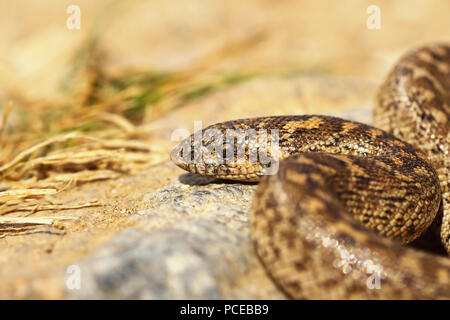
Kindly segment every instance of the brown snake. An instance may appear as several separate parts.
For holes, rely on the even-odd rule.
[[[297,116],[279,116],[238,120],[216,124],[203,130],[204,137],[199,141],[192,135],[178,146],[191,146],[188,156],[196,156],[195,147],[208,147],[211,143],[206,133],[208,129],[216,129],[224,135],[227,129],[254,129],[279,130],[279,167],[275,174],[263,176],[261,172],[268,164],[247,160],[237,164],[237,150],[232,154],[231,161],[220,163],[213,161],[217,155],[226,155],[227,148],[234,144],[247,144],[245,155],[258,146],[259,140],[246,139],[229,142],[223,141],[223,149],[202,154],[196,163],[186,161],[180,148],[175,148],[171,156],[178,166],[193,173],[225,179],[245,181],[260,181],[253,203],[251,215],[251,236],[256,252],[270,276],[280,288],[292,298],[431,299],[450,299],[450,260],[447,256],[435,254],[404,245],[416,239],[431,225],[440,227],[440,238],[446,250],[450,254],[450,46],[436,44],[417,49],[401,58],[380,88],[374,112],[374,127],[333,117],[313,115]]]

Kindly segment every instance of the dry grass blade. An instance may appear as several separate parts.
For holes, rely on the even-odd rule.
[[[95,164],[95,163],[113,158],[119,155],[113,151],[97,150],[88,150],[90,151],[74,152],[61,152],[44,157],[33,160],[30,164],[31,167],[35,167],[39,165],[56,166],[62,167],[69,164],[78,165]]]
[[[29,101],[25,95],[14,95],[21,98],[13,111],[26,116],[15,124],[13,133],[8,131],[8,140],[2,139],[8,117],[12,109],[12,103],[8,104],[3,113],[0,124],[0,174],[0,215],[18,213],[31,215],[38,211],[51,210],[64,210],[72,208],[85,208],[99,204],[83,204],[76,206],[66,206],[62,204],[52,204],[50,196],[81,183],[117,178],[123,175],[136,173],[168,160],[169,150],[158,150],[158,141],[147,142],[150,133],[148,124],[157,117],[187,102],[224,87],[237,83],[243,79],[248,79],[248,75],[225,77],[208,74],[208,70],[212,69],[227,57],[246,50],[262,41],[266,35],[263,31],[222,46],[196,64],[181,72],[168,72],[148,70],[121,71],[113,75],[106,72],[103,67],[104,56],[98,45],[102,32],[112,16],[102,18],[73,57],[61,85],[63,95],[52,100]],[[51,137],[44,140],[36,142],[37,137]]]
[[[53,195],[57,193],[57,189],[12,189],[14,190],[9,190],[1,192],[0,193],[0,203],[5,203],[12,200],[32,198],[38,198],[49,195]]]
[[[71,210],[88,208],[95,207],[99,207],[103,205],[96,202],[89,202],[81,204],[76,205],[56,204],[45,204],[40,201],[38,202],[34,202],[29,204],[21,202],[14,205],[5,206],[0,207],[0,215],[2,216],[7,215],[12,213],[27,212],[27,215],[33,214],[37,212],[48,211],[54,210],[59,211]]]
[[[9,102],[4,110],[1,120],[0,125],[0,143],[2,142],[3,134],[6,124],[8,117],[12,109],[13,105],[13,103],[11,102]]]
[[[61,221],[74,220],[74,217],[62,216],[56,217],[0,217],[0,238],[13,235],[23,235],[32,234],[36,232],[44,232],[50,234],[56,234],[60,235],[65,233],[61,231],[54,233],[59,229],[64,229],[64,226],[60,223]]]
[[[27,149],[18,154],[15,158],[1,167],[0,168],[0,174],[4,174],[5,172],[13,167],[23,160],[27,157],[31,155],[38,150],[43,148],[51,144],[64,141],[75,138],[78,136],[78,132],[74,132],[61,136],[55,137],[47,140],[34,146]]]
[[[55,221],[66,220],[74,220],[74,217],[64,216],[57,216],[55,217],[0,217],[0,226],[16,226],[39,225],[53,225]]]
[[[97,114],[97,119],[102,120],[110,122],[125,130],[126,132],[130,133],[135,131],[136,129],[134,125],[124,117],[119,115],[106,112],[101,112]]]
[[[68,181],[81,182],[89,182],[101,180],[112,179],[117,178],[122,175],[122,173],[109,170],[97,170],[93,171],[87,170],[74,173],[69,173],[55,174],[50,178],[51,182],[58,183],[64,183]]]

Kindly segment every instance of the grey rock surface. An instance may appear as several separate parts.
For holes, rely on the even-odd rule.
[[[254,255],[249,238],[248,221],[248,212],[255,185],[231,183],[210,180],[193,175],[187,174],[180,177],[180,182],[174,183],[147,195],[148,209],[138,211],[129,218],[136,221],[136,226],[123,231],[85,260],[79,262],[81,273],[81,290],[67,290],[68,297],[74,299],[210,299],[262,297],[272,296],[277,299],[285,297],[268,280],[264,290],[253,287],[251,281],[247,284],[239,278],[246,278],[251,280],[252,274],[259,274],[253,284],[265,278],[264,271]]]

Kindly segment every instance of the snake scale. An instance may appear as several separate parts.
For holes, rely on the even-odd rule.
[[[450,259],[445,256],[406,246],[432,226],[438,226],[443,247],[450,253],[450,44],[432,44],[411,51],[400,59],[379,89],[374,110],[374,127],[356,122],[322,115],[277,116],[236,120],[216,124],[202,130],[214,129],[224,133],[228,129],[252,129],[279,130],[279,168],[273,175],[263,175],[262,170],[268,166],[258,161],[228,161],[220,163],[213,161],[219,153],[225,154],[229,144],[247,144],[246,153],[258,147],[259,139],[234,139],[230,142],[223,141],[223,150],[203,154],[196,163],[183,160],[184,153],[175,147],[171,158],[180,167],[190,172],[222,179],[259,182],[253,201],[250,222],[251,238],[256,252],[270,277],[292,299],[450,299]],[[195,147],[207,147],[211,139],[206,137],[196,141],[193,135],[184,140],[191,148],[190,156],[195,158]],[[237,160],[236,150],[231,158]]]

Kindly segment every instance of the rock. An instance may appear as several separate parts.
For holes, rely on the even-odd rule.
[[[276,291],[269,280],[263,289],[245,285],[237,280],[255,273],[255,268],[260,274],[264,273],[253,253],[249,239],[248,220],[248,212],[255,185],[211,181],[207,184],[208,179],[189,174],[180,177],[184,183],[174,183],[147,196],[149,208],[135,213],[129,219],[138,221],[135,227],[123,231],[89,257],[78,264],[81,271],[81,290],[67,290],[68,297],[79,299],[205,299],[244,298],[258,298],[264,297],[283,298],[282,294]]]

